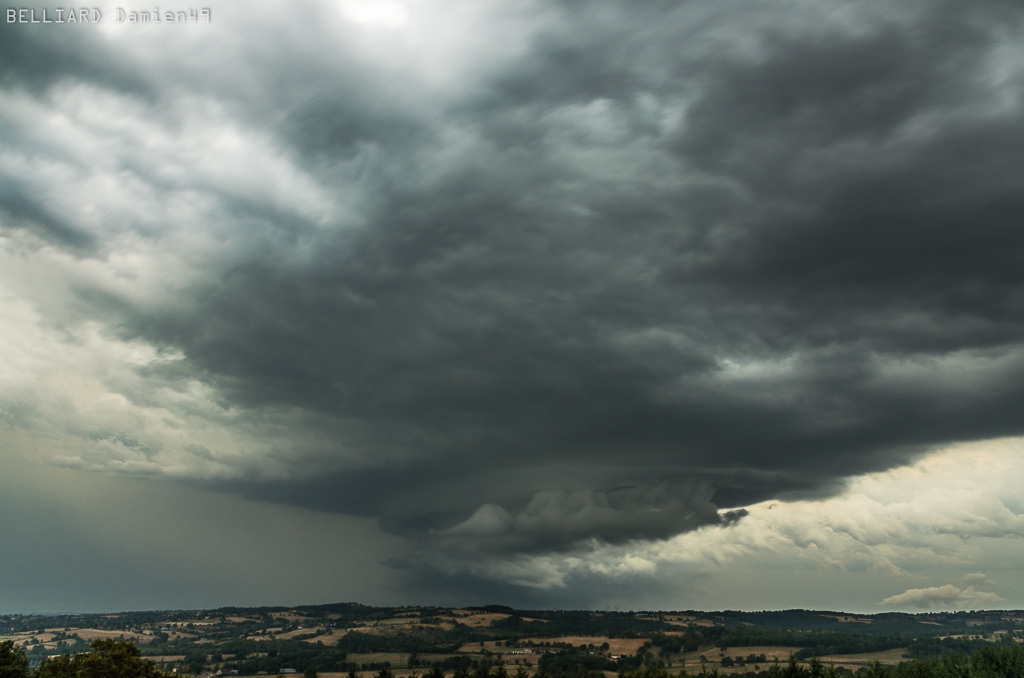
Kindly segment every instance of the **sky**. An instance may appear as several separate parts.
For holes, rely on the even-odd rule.
[[[80,5],[4,3],[0,38],[0,612],[118,611],[339,602],[606,609],[822,609],[860,612],[1024,608],[1024,163],[1024,6],[1015,1],[893,3],[886,0],[225,0],[146,7],[147,24],[115,2],[97,0],[82,22],[55,21]],[[206,10],[197,22],[166,21],[163,11]]]

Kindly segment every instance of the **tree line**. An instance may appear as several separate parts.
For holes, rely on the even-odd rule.
[[[153,661],[142,658],[139,649],[135,644],[123,640],[99,639],[92,642],[90,651],[44,658],[34,671],[30,670],[29,660],[24,651],[10,640],[0,642],[0,678],[169,678],[169,674],[160,670]]]

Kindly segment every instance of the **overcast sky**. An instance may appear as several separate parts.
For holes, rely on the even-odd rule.
[[[117,3],[100,0],[98,23],[13,23],[5,3],[0,42],[0,612],[145,609],[355,601],[371,604],[505,604],[523,607],[901,610],[1024,607],[1024,162],[1024,6],[1015,1],[715,0],[634,3],[596,0],[212,0],[206,5],[159,4],[161,10],[211,9],[208,23],[120,23]],[[68,6],[32,3],[38,20]]]

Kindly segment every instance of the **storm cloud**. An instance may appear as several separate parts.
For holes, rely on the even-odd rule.
[[[485,564],[664,540],[698,529],[729,529],[757,501],[834,496],[851,476],[903,466],[944,444],[1024,434],[1024,169],[1019,160],[1024,141],[1024,12],[1013,3],[702,3],[327,3],[308,1],[292,5],[217,3],[209,26],[1,26],[0,231],[11,350],[0,410],[8,424],[51,441],[54,463],[67,468],[164,478],[277,503],[369,518],[409,546],[392,564],[445,571],[454,560]],[[950,588],[910,590],[885,602],[910,604],[965,592]]]
[[[742,512],[721,517],[711,502],[709,488],[671,487],[667,483],[655,487],[622,489],[610,492],[580,491],[571,492],[546,491],[536,494],[521,513],[514,515],[494,504],[485,504],[464,522],[435,534],[443,540],[465,541],[473,550],[520,552],[556,550],[585,539],[598,539],[610,545],[636,539],[663,539],[706,525],[722,524],[742,517]]]

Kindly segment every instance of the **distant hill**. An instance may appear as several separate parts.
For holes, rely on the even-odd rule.
[[[36,666],[47,656],[89,651],[89,643],[98,638],[122,638],[138,644],[143,654],[170,672],[252,676],[294,673],[354,673],[390,671],[398,678],[432,670],[459,677],[484,665],[519,670],[523,678],[541,673],[556,677],[576,673],[609,675],[643,669],[696,672],[710,664],[724,674],[757,675],[776,662],[822,658],[851,671],[877,661],[890,664],[906,659],[977,651],[990,646],[1013,646],[1024,640],[1024,611],[1007,611],[853,614],[836,611],[646,611],[518,610],[500,605],[459,608],[425,607],[372,607],[352,602],[288,607],[224,608],[209,610],[146,611],[69,615],[0,615],[0,641],[10,641]]]

